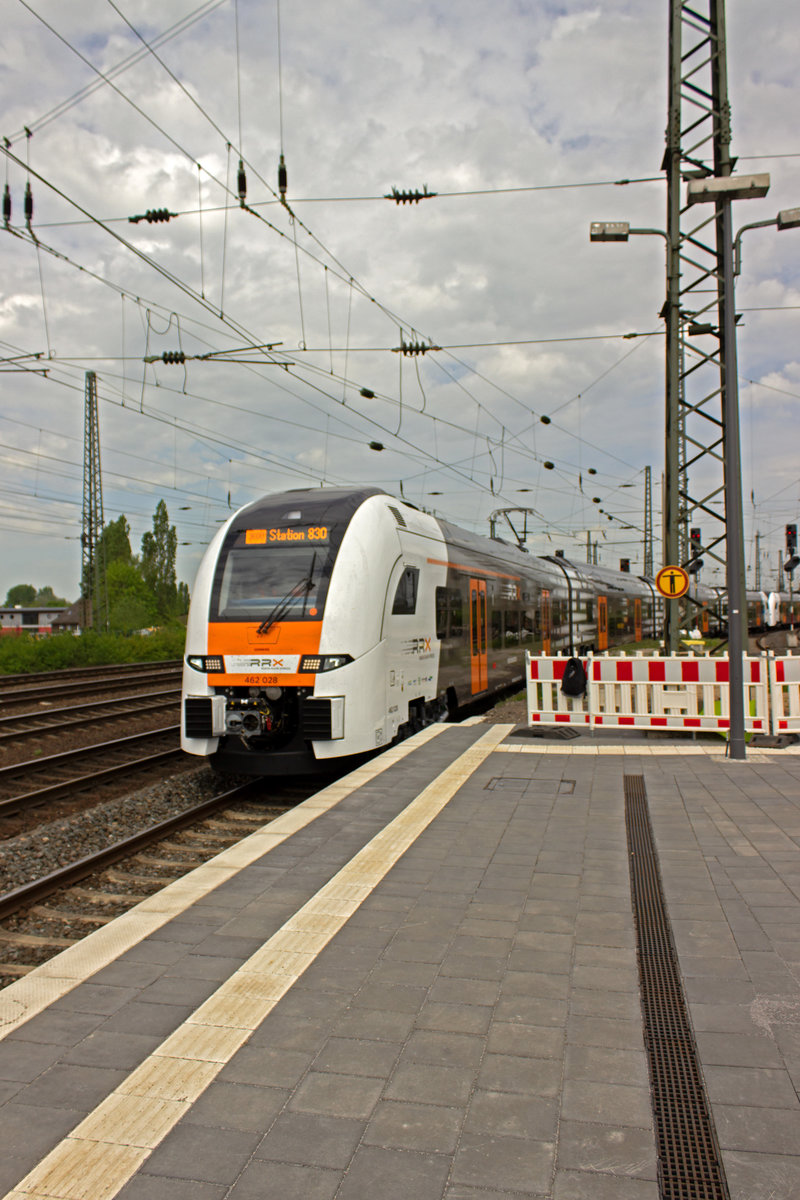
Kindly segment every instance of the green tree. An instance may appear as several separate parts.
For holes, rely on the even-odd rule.
[[[63,598],[56,596],[52,588],[49,585],[38,589],[33,602],[35,605],[52,606],[68,606],[69,601]]]
[[[158,502],[153,518],[153,530],[144,534],[142,538],[140,563],[142,576],[155,597],[159,617],[168,618],[176,614],[178,607],[178,595],[176,579],[177,530],[170,524],[166,505],[163,499]]]
[[[18,606],[28,607],[34,604],[37,590],[33,585],[27,584],[19,584],[10,588],[7,594],[5,604],[9,607]]]
[[[130,528],[124,513],[118,519],[105,525],[98,539],[97,546],[98,561],[107,568],[114,562],[121,561],[128,563],[134,561],[129,538]]]
[[[154,625],[157,620],[157,608],[156,599],[135,562],[125,562],[119,559],[109,566],[106,573],[106,582],[108,593],[109,615],[108,624],[111,631],[118,633],[127,633]]]

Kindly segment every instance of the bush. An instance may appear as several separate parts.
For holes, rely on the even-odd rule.
[[[13,636],[7,635],[0,638],[0,674],[31,673],[75,667],[107,665],[117,663],[151,662],[183,658],[186,631],[183,625],[175,624],[155,631],[148,635],[120,635],[89,630],[77,636],[70,633],[61,633],[39,636],[32,634]]]

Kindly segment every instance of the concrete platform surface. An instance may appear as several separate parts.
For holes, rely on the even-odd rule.
[[[650,1085],[644,1044],[624,813],[624,777],[639,776],[644,782],[681,975],[732,1200],[788,1200],[800,1191],[800,754],[766,751],[727,763],[718,743],[530,740],[504,725],[435,726],[362,768],[0,994],[0,1194],[8,1200],[228,1200],[515,1200],[657,1200],[659,1191]]]

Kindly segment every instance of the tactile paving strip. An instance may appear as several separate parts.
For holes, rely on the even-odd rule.
[[[646,1049],[648,1055],[659,1171],[659,1188],[661,1200],[730,1200],[713,1121],[708,1104],[679,973],[678,960],[665,903],[650,822],[643,776],[624,776],[626,822]]]

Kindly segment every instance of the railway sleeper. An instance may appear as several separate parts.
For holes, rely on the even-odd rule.
[[[81,923],[97,925],[104,925],[116,919],[114,915],[107,915],[84,913],[42,905],[32,906],[25,915],[38,916],[48,920]]]
[[[55,947],[59,949],[68,948],[81,939],[19,933],[15,931],[0,930],[0,942],[11,946],[30,947]]]
[[[150,894],[116,893],[77,886],[73,886],[66,890],[66,894],[95,903],[110,904],[117,904],[127,908],[148,898]]]

